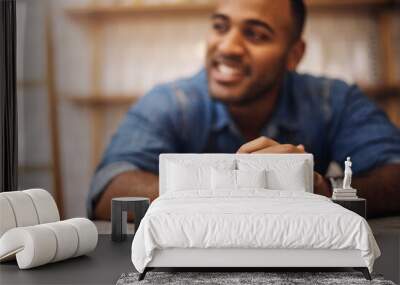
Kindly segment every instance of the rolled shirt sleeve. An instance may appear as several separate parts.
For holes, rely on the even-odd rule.
[[[178,104],[172,90],[165,87],[160,86],[155,88],[140,99],[138,103],[131,107],[118,129],[112,138],[93,177],[88,196],[87,203],[88,217],[93,218],[93,209],[102,193],[114,177],[124,172],[138,169],[158,174],[158,162],[160,153],[169,153],[178,151],[179,141],[179,123],[180,112]]]
[[[342,165],[347,156],[351,157],[353,164],[353,170],[354,174],[365,172],[377,166],[389,163],[400,163],[400,130],[391,123],[385,113],[381,110],[355,86],[351,86],[345,96],[331,98],[337,101],[333,104],[335,116],[331,126],[331,147],[332,159]],[[338,91],[333,93],[339,94]]]

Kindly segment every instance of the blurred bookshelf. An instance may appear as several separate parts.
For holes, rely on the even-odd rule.
[[[343,11],[354,12],[365,9],[370,9],[378,19],[380,35],[380,45],[382,49],[381,60],[383,79],[379,85],[375,86],[361,84],[364,90],[374,98],[380,98],[382,94],[388,94],[399,93],[400,80],[394,74],[396,59],[394,55],[393,42],[390,38],[390,29],[393,29],[390,22],[390,17],[397,16],[389,14],[394,11],[400,11],[400,0],[305,0],[307,5],[310,10],[321,10],[325,13],[335,12],[338,9]],[[67,15],[74,19],[80,19],[93,20],[102,19],[107,20],[115,18],[115,20],[120,19],[124,16],[130,17],[143,16],[155,14],[161,14],[169,17],[173,17],[179,15],[189,15],[195,13],[211,13],[216,6],[215,1],[195,2],[197,1],[176,1],[176,3],[156,3],[146,4],[145,1],[126,1],[116,0],[101,4],[95,1],[91,4],[84,6],[66,8]],[[89,98],[80,100],[76,98],[72,101],[96,105],[101,102],[107,103],[108,102],[113,103],[112,99],[93,100]],[[124,96],[117,96],[114,102],[125,102],[129,103],[129,99]],[[98,59],[94,59],[93,61],[97,67],[101,66]],[[93,40],[100,40],[96,38]]]
[[[29,165],[19,164],[18,169],[19,171],[28,173],[33,172],[43,172],[50,171],[50,173],[53,169],[53,166],[50,164],[31,165]]]
[[[139,99],[140,95],[133,95],[117,94],[111,93],[113,94],[107,94],[87,95],[81,94],[83,95],[69,95],[63,96],[69,101],[76,105],[83,107],[108,107],[130,105],[134,103]]]
[[[353,12],[363,9],[372,9],[378,18],[378,23],[381,34],[382,60],[383,79],[380,84],[376,86],[361,84],[363,90],[373,98],[387,97],[387,94],[400,93],[400,81],[393,76],[395,61],[393,47],[394,43],[389,38],[388,31],[392,28],[388,22],[389,13],[394,10],[400,10],[400,0],[305,0],[309,9],[314,10],[322,10],[326,13],[333,12],[337,9]],[[84,6],[66,8],[67,15],[74,19],[80,18],[93,20],[96,19],[121,19],[121,15],[130,17],[140,15],[163,14],[169,17],[173,17],[180,14],[185,15],[193,13],[211,13],[216,6],[215,1],[206,1],[202,3],[191,1],[178,1],[175,3],[155,3],[147,4],[143,1],[126,1],[116,0],[101,4],[95,1],[91,4]],[[122,95],[116,95],[114,99],[102,97],[95,99],[88,95],[86,99],[75,97],[69,99],[78,104],[94,105],[93,106],[110,103],[115,105],[135,102],[130,96]],[[97,57],[93,61],[98,69],[101,65]]]
[[[31,88],[46,87],[47,85],[47,81],[45,80],[41,80],[37,79],[35,80],[18,80],[17,83],[17,88],[21,88],[22,89],[27,88]]]
[[[400,82],[391,84],[371,85],[364,85],[360,84],[360,87],[369,97],[378,101],[383,100],[389,97],[393,97],[396,96],[400,98]]]
[[[201,3],[186,1],[185,2],[169,3],[149,4],[132,2],[131,4],[123,4],[118,1],[116,1],[109,4],[91,4],[86,6],[69,8],[67,12],[69,16],[79,18],[101,19],[113,17],[130,16],[157,14],[165,14],[184,15],[196,13],[211,13],[216,6],[213,0],[205,3]],[[306,3],[309,9],[313,10],[328,9],[365,9],[388,8],[399,4],[399,1],[393,0],[306,0]]]
[[[304,0],[310,9],[320,9],[325,8],[332,9],[339,8],[364,9],[368,9],[385,8],[392,7],[400,2],[396,0]]]
[[[85,94],[63,95],[62,97],[74,104],[81,107],[88,107],[92,108],[99,107],[113,107],[131,105],[137,102],[143,94],[138,92],[133,95],[121,94],[117,93],[101,94]],[[382,100],[388,97],[396,96],[396,94],[400,94],[400,82],[396,84],[367,85],[365,84],[358,84],[360,87],[368,96],[377,101]]]
[[[119,4],[103,5],[92,5],[80,7],[69,8],[67,11],[68,15],[74,18],[101,19],[108,19],[114,17],[120,18],[122,16],[132,16],[157,14],[180,15],[186,15],[196,13],[208,13],[212,12],[216,5],[212,3],[201,4],[191,3],[175,3],[173,4],[139,4],[123,5]]]
[[[87,94],[79,94],[63,96],[75,105],[80,107],[84,107],[90,111],[92,131],[92,140],[94,145],[92,154],[93,166],[97,165],[103,147],[97,144],[103,140],[104,131],[104,118],[107,108],[121,108],[135,103],[142,94],[120,94],[114,93],[105,95],[100,85],[102,80],[100,73],[104,65],[103,59],[102,30],[110,21],[118,21],[124,19],[134,20],[145,17],[161,17],[166,18],[199,16],[211,14],[216,6],[215,1],[205,1],[201,2],[189,1],[178,1],[174,3],[163,3],[145,4],[145,1],[128,1],[116,0],[101,3],[94,1],[88,5],[76,7],[72,6],[65,9],[66,15],[73,21],[77,21],[90,31],[89,35],[91,44],[94,48],[90,59],[91,65],[90,71],[91,87]],[[400,82],[396,70],[396,64],[399,60],[394,48],[395,44],[391,33],[395,28],[392,19],[398,15],[400,1],[396,0],[305,0],[310,12],[321,13],[345,13],[352,17],[353,13],[366,11],[375,18],[379,32],[379,46],[381,51],[379,55],[379,69],[383,72],[378,85],[371,85],[364,82],[360,84],[361,89],[371,98],[376,101],[385,109],[394,123],[400,127],[400,118],[396,115],[397,109],[390,109],[390,104],[400,98]]]

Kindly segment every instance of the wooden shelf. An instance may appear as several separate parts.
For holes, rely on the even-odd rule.
[[[359,9],[362,8],[373,8],[386,7],[394,5],[399,2],[395,0],[305,0],[307,6],[311,9],[317,9],[330,8],[328,9],[337,8]]]
[[[102,107],[124,105],[129,105],[135,103],[139,98],[139,96],[129,95],[101,95],[97,96],[91,95],[76,95],[72,96],[66,96],[67,99],[73,103],[80,106],[97,107]]]
[[[17,88],[29,88],[46,87],[47,85],[47,81],[43,80],[17,80]]]
[[[28,172],[42,172],[53,171],[53,166],[49,164],[45,164],[41,165],[18,165],[18,169],[19,171],[27,173]]]
[[[389,84],[375,85],[376,86],[370,85],[362,85],[361,83],[360,87],[368,96],[374,99],[381,99],[389,97],[398,96],[400,96],[400,82],[398,83],[393,84]]]
[[[136,102],[140,99],[141,95],[114,95],[110,94],[111,95],[73,95],[63,96],[69,101],[76,105],[80,106],[95,107],[110,107],[119,106],[130,105]],[[359,84],[360,88],[370,97],[378,99],[386,97],[399,96],[400,92],[400,81],[399,83],[388,85],[367,85]]]
[[[216,6],[213,4],[189,4],[149,4],[145,5],[141,4],[133,5],[118,5],[90,6],[75,8],[70,8],[66,10],[68,15],[75,18],[86,18],[99,19],[113,17],[147,15],[155,14],[182,15],[205,13],[211,13]]]

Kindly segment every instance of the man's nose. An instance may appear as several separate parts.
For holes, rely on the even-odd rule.
[[[234,29],[233,29],[227,33],[221,40],[218,46],[219,51],[221,54],[228,55],[235,55],[239,56],[243,55],[245,49],[244,45],[243,40],[239,31]]]

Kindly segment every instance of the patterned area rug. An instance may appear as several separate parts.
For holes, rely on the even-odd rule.
[[[155,284],[159,285],[168,284],[176,285],[193,284],[211,284],[215,285],[219,284],[224,285],[241,284],[265,284],[269,285],[282,284],[286,285],[309,284],[323,284],[334,285],[353,284],[396,285],[393,282],[384,280],[382,276],[372,275],[373,281],[366,280],[361,273],[357,272],[267,272],[148,272],[144,280],[138,281],[139,273],[132,273],[122,274],[116,285],[151,284]]]

